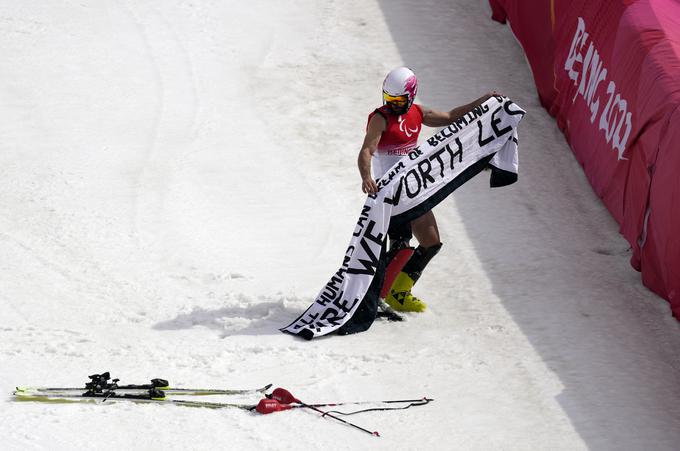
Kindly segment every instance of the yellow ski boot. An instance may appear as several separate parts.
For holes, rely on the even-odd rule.
[[[411,294],[411,290],[415,282],[409,275],[404,272],[400,272],[397,276],[385,300],[388,305],[396,311],[405,312],[423,312],[426,308],[426,304],[421,300]]]

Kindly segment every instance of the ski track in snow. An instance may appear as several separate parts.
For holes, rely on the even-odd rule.
[[[213,0],[114,1],[0,4],[0,74],[0,300],[3,314],[0,329],[0,427],[4,449],[437,449],[675,450],[680,442],[680,331],[665,302],[646,290],[628,263],[629,251],[615,224],[593,192],[554,122],[538,104],[528,66],[508,27],[491,22],[487,2],[398,1],[251,1],[246,4]],[[302,313],[340,263],[363,200],[355,162],[369,112],[378,105],[383,74],[400,63],[414,67],[420,78],[419,102],[441,110],[463,104],[494,88],[510,96],[529,112],[520,127],[520,182],[495,192],[478,176],[435,210],[445,246],[415,289],[429,303],[428,311],[395,325],[379,321],[365,334],[304,341],[277,331]],[[433,404],[402,411],[359,414],[346,419],[382,434],[379,440],[303,409],[264,416],[236,410],[191,409],[153,405],[49,405],[11,401],[9,394],[15,385],[80,386],[87,375],[108,370],[126,384],[161,376],[177,386],[248,388],[274,382],[307,402],[433,397]],[[258,402],[247,395],[234,401]]]

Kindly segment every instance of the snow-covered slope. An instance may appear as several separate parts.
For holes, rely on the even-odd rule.
[[[537,102],[528,67],[508,28],[489,21],[487,2],[382,0],[313,1],[121,0],[82,2],[0,2],[0,356],[0,433],[3,449],[421,449],[676,449],[680,439],[680,331],[665,302],[648,292],[628,265],[627,245],[586,181],[557,128]],[[303,311],[340,263],[363,200],[355,161],[368,114],[377,104],[385,71],[405,62],[420,75],[419,102],[438,109],[452,108],[497,88],[529,111],[521,126],[520,183],[491,192],[485,179],[473,180],[435,210],[445,245],[416,288],[431,308],[401,324],[376,323],[368,333],[306,342],[276,331]],[[70,385],[82,383],[87,375],[107,370],[128,383],[161,376],[180,386],[254,387],[271,382],[310,402],[434,397],[432,405],[406,411],[359,414],[349,419],[383,435],[378,440],[302,409],[266,416],[231,410],[186,409],[151,405],[45,405],[13,402],[9,395],[15,385]]]

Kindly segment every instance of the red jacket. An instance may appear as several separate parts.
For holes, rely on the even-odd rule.
[[[383,106],[373,111],[368,118],[368,123],[375,114],[379,114],[385,118],[387,122],[386,130],[382,134],[381,138],[378,144],[377,152],[378,156],[388,155],[393,156],[403,156],[408,154],[417,144],[419,134],[422,128],[423,115],[421,107],[414,103],[407,113],[403,115],[396,115],[390,112],[388,106]]]

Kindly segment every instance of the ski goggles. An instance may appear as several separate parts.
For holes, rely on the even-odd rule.
[[[385,103],[399,107],[406,106],[408,102],[408,96],[406,95],[393,96],[384,91],[383,92],[383,99]]]

